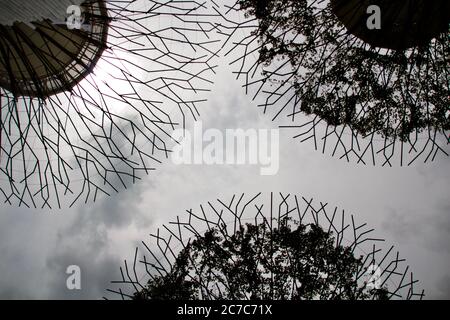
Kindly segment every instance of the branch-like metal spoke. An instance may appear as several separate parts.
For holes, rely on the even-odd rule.
[[[229,0],[223,7],[220,31],[223,36],[225,53],[234,74],[262,112],[267,115],[298,142],[311,145],[315,149],[350,162],[385,166],[408,165],[421,161],[430,162],[438,158],[446,159],[449,154],[450,107],[449,66],[450,45],[449,40],[450,6],[448,1],[414,1],[421,5],[412,12],[411,1],[326,0],[279,1]],[[368,5],[381,5],[381,19],[384,29],[367,30]]]
[[[154,171],[170,154],[170,147],[179,142],[172,139],[173,130],[185,127],[189,122],[198,120],[201,108],[214,81],[216,62],[220,48],[217,32],[218,7],[214,2],[180,1],[170,0],[160,1],[144,0],[130,1],[108,0],[79,1],[84,12],[84,23],[80,29],[69,29],[65,22],[48,19],[1,25],[0,50],[1,159],[0,164],[0,194],[4,203],[32,207],[52,207],[71,206],[77,201],[95,201],[98,196],[111,195],[132,184]],[[57,0],[55,6],[62,7]]]
[[[106,298],[132,299],[147,298],[144,293],[150,284],[169,283],[180,267],[185,266],[187,273],[180,279],[193,284],[200,292],[193,293],[197,299],[213,300],[220,299],[251,299],[245,288],[248,284],[246,279],[234,278],[230,269],[242,270],[246,265],[242,259],[250,259],[257,265],[255,270],[263,270],[261,286],[254,290],[261,293],[261,297],[271,299],[313,299],[369,299],[376,298],[371,291],[371,271],[378,271],[378,285],[385,290],[386,299],[423,299],[424,291],[418,288],[412,272],[392,246],[386,245],[384,240],[374,235],[374,231],[364,223],[358,223],[355,218],[339,208],[294,194],[257,194],[252,195],[244,194],[236,195],[228,199],[218,199],[187,211],[184,215],[158,229],[135,250],[131,263],[126,260],[120,270],[120,278],[111,282]],[[309,255],[315,250],[310,243],[289,243],[295,250],[285,252],[279,241],[275,247],[275,237],[280,237],[280,232],[288,227],[294,234],[299,226],[308,230],[320,230],[328,237],[336,251],[349,253],[359,262],[350,274],[333,274],[331,256]],[[280,276],[280,270],[286,270],[287,284],[292,283],[295,290],[284,290],[285,294],[295,291],[295,295],[281,297],[274,286],[276,275]],[[318,290],[310,292],[295,281],[303,271],[293,267],[302,262],[303,270],[311,270],[307,277],[312,278],[312,286]],[[260,230],[251,234],[251,254],[242,249],[249,234],[245,230]],[[210,256],[226,258],[225,266],[208,264],[216,260],[206,261]],[[313,264],[319,260],[329,261],[322,269],[314,269]],[[168,299],[176,299],[178,292],[166,292]],[[211,234],[223,240],[217,243]],[[180,263],[187,255],[187,265]],[[314,270],[322,270],[323,274],[316,274]],[[264,279],[273,279],[264,285]],[[192,253],[192,248],[201,248]],[[316,257],[312,261],[307,258]],[[325,280],[327,285],[321,285]]]

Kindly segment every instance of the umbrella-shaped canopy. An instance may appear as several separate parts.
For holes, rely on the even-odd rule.
[[[431,1],[423,0],[332,0],[332,5],[333,11],[338,18],[345,26],[349,32],[372,46],[397,50],[402,50],[413,47],[426,45],[429,41],[437,36],[441,33],[447,31],[450,20],[450,1],[446,0],[435,0]],[[376,21],[378,18],[378,22],[374,28],[371,21]]]
[[[213,83],[219,48],[216,29],[217,13],[213,10],[217,5],[211,1],[143,0],[124,1],[116,0],[0,0],[0,167],[0,201],[31,207],[61,207],[74,205],[77,200],[94,201],[101,195],[110,195],[133,184],[153,171],[168,156],[172,146],[178,142],[172,133],[200,117],[200,109]]]
[[[91,72],[105,49],[108,26],[108,16],[105,1],[101,0],[76,1],[38,1],[33,8],[26,8],[27,4],[20,1],[16,2],[8,2],[1,14],[0,21],[0,41],[2,49],[0,51],[0,86],[10,91],[17,96],[35,96],[44,98],[56,93],[71,89]],[[68,9],[75,3],[80,3],[80,10],[83,14],[83,26],[78,28],[71,28],[64,19]]]

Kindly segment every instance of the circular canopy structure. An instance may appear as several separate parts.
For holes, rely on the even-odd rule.
[[[225,37],[224,48],[236,77],[261,110],[299,142],[310,144],[316,149],[351,162],[387,166],[410,165],[416,162],[430,162],[438,158],[447,158],[449,154],[450,136],[450,88],[449,75],[450,37],[448,1],[403,1],[273,0],[266,1],[248,0],[230,0],[223,8],[224,21],[220,28]],[[373,17],[378,18],[381,29],[370,29]]]
[[[55,2],[48,1],[39,3],[32,8],[26,8],[21,1],[9,1],[7,6],[2,6],[2,19],[4,24],[0,24],[0,86],[8,90],[16,96],[34,96],[42,98],[65,91],[69,91],[92,71],[107,45],[107,36],[109,20],[105,1],[86,0],[78,6],[83,15],[83,28],[70,28],[67,21],[63,19],[53,22],[47,18],[41,20],[25,21],[31,17],[20,17],[20,12],[24,10],[32,10],[39,17],[43,17],[57,11],[65,13],[71,1]],[[12,24],[8,25],[8,21],[14,21]],[[12,18],[16,15],[17,19]]]
[[[0,14],[0,163],[0,201],[7,204],[31,207],[68,207],[79,201],[95,201],[99,196],[114,194],[140,180],[143,176],[151,173],[169,156],[171,149],[178,141],[172,136],[173,130],[185,128],[190,121],[196,121],[213,83],[217,54],[220,48],[216,30],[217,15],[215,2],[135,0],[131,1],[113,0],[104,1],[84,0],[19,0],[14,2],[4,0]]]
[[[219,199],[189,210],[185,214],[153,233],[149,241],[142,242],[142,247],[136,249],[133,260],[120,268],[120,275],[111,285],[109,298],[130,299],[181,300],[299,300],[322,299],[358,300],[373,299],[422,299],[424,291],[417,288],[417,283],[408,267],[391,246],[384,246],[382,239],[377,238],[365,224],[360,224],[342,210],[295,194],[258,194],[254,195],[236,195],[228,199]]]
[[[374,47],[378,47],[397,50],[402,50],[419,46],[426,46],[432,39],[437,37],[442,33],[447,33],[450,20],[450,2],[446,0],[435,0],[431,1],[423,0],[331,0],[333,12],[347,29],[351,33]],[[368,21],[370,18],[379,19],[377,27],[368,26]]]

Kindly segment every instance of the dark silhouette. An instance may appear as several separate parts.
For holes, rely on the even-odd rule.
[[[363,257],[355,257],[350,247],[334,246],[335,239],[331,232],[326,232],[317,225],[300,225],[292,230],[289,221],[284,221],[279,227],[272,230],[265,224],[243,226],[234,234],[230,236],[224,230],[212,229],[196,239],[180,252],[170,272],[166,275],[157,277],[149,281],[146,288],[136,294],[134,299],[203,299],[208,298],[232,300],[250,299],[255,300],[282,300],[341,299],[349,300],[358,299],[387,299],[388,291],[384,289],[367,288],[367,283],[358,284],[355,274],[363,267]]]
[[[342,28],[330,8],[320,9],[319,4],[311,4],[313,1],[283,0],[239,0],[240,8],[246,11],[247,15],[254,15],[260,24],[257,33],[261,40],[259,62],[268,66],[280,57],[289,59],[292,69],[297,71],[293,80],[297,95],[301,101],[301,110],[307,114],[317,114],[332,126],[348,125],[364,136],[376,131],[387,137],[397,137],[406,142],[412,132],[425,130],[431,127],[441,130],[450,130],[450,118],[447,113],[450,105],[450,91],[448,81],[443,74],[448,74],[448,62],[446,58],[450,53],[448,38],[450,16],[447,22],[445,32],[434,41],[410,51],[396,50],[383,54],[366,48],[364,43],[348,46],[342,33]],[[445,13],[445,2],[439,3]],[[318,26],[326,26],[318,33]],[[367,28],[364,20],[361,28]]]
[[[64,20],[65,6],[74,1],[44,1],[51,10],[36,6],[36,17],[43,16],[43,20],[25,21],[39,18],[14,16],[23,11],[20,3],[13,2],[2,10],[1,17],[9,18],[0,24],[0,201],[13,205],[51,208],[72,205],[77,201],[94,201],[100,196],[111,195],[129,186],[154,170],[170,153],[170,146],[176,143],[172,138],[172,130],[185,128],[187,123],[198,119],[201,107],[213,82],[218,39],[215,39],[215,21],[220,16],[212,11],[213,4],[194,1],[166,1],[140,0],[132,1],[110,0],[84,0],[79,8],[83,9],[83,25],[71,30]],[[53,11],[62,14],[61,21],[49,16]]]
[[[142,242],[142,248],[136,248],[133,261],[120,268],[120,277],[108,291],[120,299],[159,299],[163,300],[178,299],[218,300],[237,299],[268,299],[273,300],[312,299],[421,299],[424,295],[423,291],[417,291],[417,281],[392,246],[388,247],[379,245],[383,240],[375,237],[365,224],[357,224],[352,216],[346,215],[344,211],[300,196],[280,193],[264,197],[260,194],[252,196],[238,195],[226,200],[219,199],[200,206],[198,210],[190,209],[186,214],[151,234],[151,241]]]
[[[349,1],[332,0],[326,1],[302,0],[239,0],[223,14],[228,20],[222,27],[227,38],[227,55],[231,57],[236,76],[245,81],[244,86],[260,102],[259,108],[281,122],[282,128],[298,132],[294,137],[302,141],[312,140],[317,149],[321,143],[323,152],[328,148],[335,154],[341,152],[341,157],[348,160],[355,156],[358,162],[374,162],[381,156],[383,165],[391,165],[396,155],[400,153],[400,163],[411,163],[421,156],[425,157],[425,161],[434,159],[437,154],[448,156],[448,147],[450,124],[450,91],[448,79],[449,69],[448,58],[450,54],[449,35],[450,11],[448,1],[418,2],[431,6],[424,8],[412,8],[409,1],[374,1],[355,0]],[[367,5],[379,3],[382,8],[382,17],[385,29],[375,30],[375,37],[367,29],[366,22],[369,16],[366,12]],[[409,32],[423,25],[426,20],[428,25],[417,35],[420,39],[413,38]],[[397,21],[390,21],[391,16],[399,17],[400,28],[388,28],[389,24],[397,25]],[[394,39],[405,40],[400,48],[394,49]],[[415,11],[408,20],[403,12]],[[351,30],[347,29],[343,22],[351,26]],[[372,44],[385,45],[385,49]],[[327,128],[321,129],[320,122]]]
[[[378,47],[396,50],[403,50],[415,47],[428,46],[431,40],[438,37],[442,33],[447,33],[450,21],[450,2],[446,0],[403,0],[399,1],[373,0],[330,0],[333,12],[348,31],[373,47]]]

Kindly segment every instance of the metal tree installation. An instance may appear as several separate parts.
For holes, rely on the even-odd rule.
[[[327,0],[231,0],[225,7],[221,29],[226,39],[226,51],[236,76],[261,109],[299,141],[311,143],[315,148],[348,161],[385,166],[408,165],[416,161],[431,161],[438,157],[447,157],[449,153],[450,133],[450,80],[449,69],[450,43],[449,39],[450,5],[448,1],[409,0],[405,1]]]
[[[141,0],[129,1],[102,0],[2,1],[0,19],[0,146],[0,196],[5,203],[37,207],[50,207],[73,203],[79,199],[86,201],[95,200],[99,194],[110,194],[132,183],[155,168],[170,153],[171,131],[199,117],[199,107],[211,85],[215,67],[214,61],[219,43],[214,39],[216,14],[213,10],[214,4],[207,2],[166,0],[162,1]]]
[[[338,209],[296,195],[270,194],[270,198],[259,194],[248,197],[243,194],[228,201],[219,200],[200,206],[199,210],[188,210],[187,214],[152,234],[151,241],[142,242],[142,252],[137,247],[132,264],[126,261],[121,271],[121,280],[111,282],[114,287],[109,292],[122,299],[200,299],[204,300],[229,299],[258,299],[281,300],[308,299],[411,299],[424,297],[423,291],[418,291],[413,275],[393,248],[384,246],[382,240],[370,236],[374,229],[368,229],[366,224],[357,224],[354,219]]]

